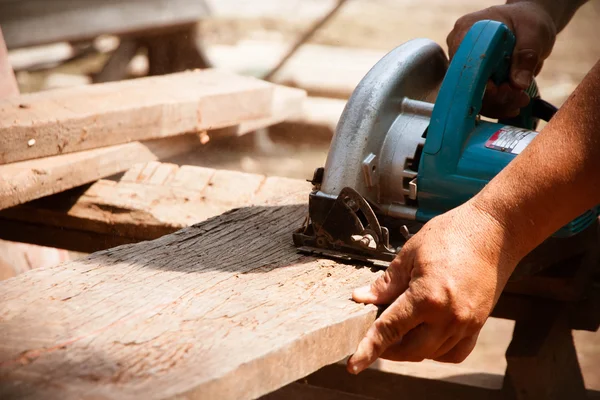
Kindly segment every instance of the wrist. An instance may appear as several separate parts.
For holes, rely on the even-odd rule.
[[[476,222],[486,227],[486,232],[489,232],[492,237],[486,239],[490,240],[502,248],[507,258],[515,259],[514,266],[536,246],[536,236],[532,224],[523,224],[524,219],[519,210],[495,195],[486,193],[485,189],[464,204],[469,207],[471,211],[476,217]]]

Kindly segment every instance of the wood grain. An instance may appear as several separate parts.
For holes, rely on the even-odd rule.
[[[190,134],[176,137],[139,142],[135,142],[63,155],[19,162],[0,166],[0,210],[92,182],[98,179],[123,172],[137,163],[151,161],[169,157],[189,151],[200,144],[197,135]]]
[[[376,275],[371,270],[303,256],[297,253],[291,242],[291,231],[301,224],[306,212],[304,204],[239,209],[159,239],[100,252],[83,259],[52,268],[31,271],[16,278],[0,283],[0,329],[4,337],[0,344],[0,397],[6,399],[136,398],[155,399],[182,397],[209,399],[251,399],[269,393],[351,353],[377,314],[375,307],[359,305],[350,300],[351,289],[372,281]]]
[[[69,231],[92,234],[103,240],[81,240],[79,234],[72,235],[70,241],[61,240],[61,245],[76,251],[98,251],[115,245],[154,239],[220,214],[233,208],[254,205],[302,203],[306,201],[311,186],[308,182],[280,177],[266,177],[261,175],[191,166],[179,166],[167,163],[152,162],[137,164],[125,173],[119,182],[108,180],[100,180],[88,188],[78,189],[0,212],[4,222],[17,221],[27,223],[20,229],[18,224],[9,230],[0,229],[0,237],[13,240],[22,240],[28,236],[20,230],[33,230],[32,225],[41,227],[38,234],[29,236],[29,240],[43,245],[56,245],[56,235],[63,236]]]
[[[0,210],[12,206],[69,189],[115,174],[125,171],[137,164],[171,157],[194,150],[202,143],[194,134],[177,137],[130,143],[33,160],[24,161],[0,166]],[[269,103],[270,113],[269,117],[235,123],[231,127],[218,129],[201,134],[201,138],[219,137],[230,135],[240,135],[281,122],[302,112],[305,96],[305,91],[273,85],[273,95]],[[194,181],[199,176],[194,176],[187,178],[187,187],[198,185],[201,181]],[[182,171],[179,179],[183,179],[184,174],[188,171]],[[210,214],[214,216],[225,210]],[[188,225],[177,225],[178,228]]]
[[[270,117],[274,86],[260,80],[217,70],[201,70],[184,72],[170,75],[91,85],[34,93],[0,101],[0,164],[74,152],[135,141],[153,139],[237,125],[244,121]]]
[[[304,117],[306,113],[306,108],[309,103],[313,103],[306,96],[306,91],[299,89],[278,85],[276,85],[274,90],[270,116],[266,118],[246,121],[242,122],[238,125],[215,130],[211,134],[221,137],[230,136],[238,136],[267,127],[284,122],[294,122],[301,120],[305,123],[312,123]]]

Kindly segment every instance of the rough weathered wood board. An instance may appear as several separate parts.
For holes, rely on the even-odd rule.
[[[125,34],[150,29],[163,28],[197,21],[208,13],[205,3],[201,1],[177,0],[88,0],[82,1],[60,0],[30,0],[26,1],[16,0],[0,0],[0,23],[6,31],[6,38],[9,48],[15,48],[64,41],[88,40],[103,34]]]
[[[233,208],[254,205],[293,203],[305,202],[311,187],[308,182],[280,177],[267,177],[260,175],[190,166],[179,167],[173,164],[151,162],[146,164],[138,164],[125,173],[119,182],[104,180],[96,182],[82,193],[78,190],[61,194],[0,212],[0,217],[4,219],[0,225],[8,220],[18,221],[54,229],[47,232],[40,229],[39,234],[31,237],[30,241],[37,241],[44,245],[59,245],[53,241],[67,230],[103,235],[111,240],[73,241],[69,249],[83,251],[96,251],[111,246],[156,238],[218,215]],[[15,240],[19,230],[16,226],[9,230],[0,229],[0,236]]]
[[[240,209],[155,240],[103,251],[80,260],[52,268],[32,271],[0,284],[0,398],[22,398],[67,399],[74,398],[157,399],[179,397],[210,399],[251,399],[270,392],[350,354],[376,316],[376,307],[359,305],[350,300],[351,290],[372,280],[376,274],[370,270],[300,255],[292,245],[290,233],[306,216],[305,204]]]
[[[65,190],[125,171],[137,163],[152,161],[169,157],[189,151],[200,144],[197,135],[191,134],[170,138],[159,139],[141,142],[135,142],[63,155],[19,162],[0,166],[0,209],[6,208]]]
[[[269,117],[272,109],[274,86],[254,78],[238,76],[229,72],[214,70],[202,70],[116,82],[92,85],[34,93],[0,101],[0,164],[56,155],[141,140],[153,139],[238,125],[241,122]]]

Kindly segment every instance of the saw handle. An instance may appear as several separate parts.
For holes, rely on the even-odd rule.
[[[456,166],[463,146],[476,125],[488,80],[500,84],[509,80],[510,62],[516,41],[515,37],[506,25],[496,21],[484,20],[475,23],[465,36],[451,62],[441,86],[435,103],[424,149],[425,154],[436,155],[444,165]],[[538,118],[532,112],[535,101],[529,104],[530,111],[523,110],[521,117],[511,120],[511,124],[530,129],[534,129]],[[537,87],[534,82],[529,92],[532,98],[537,97]]]

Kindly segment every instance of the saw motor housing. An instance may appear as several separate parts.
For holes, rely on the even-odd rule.
[[[514,119],[497,121],[485,120],[479,115],[486,85],[490,79],[499,84],[508,80],[511,56],[516,38],[505,25],[495,21],[479,21],[469,30],[450,63],[441,47],[428,39],[414,39],[392,50],[371,69],[354,91],[343,112],[330,147],[325,167],[317,169],[312,180],[314,188],[309,198],[309,216],[305,225],[294,234],[294,243],[303,250],[350,259],[385,263],[392,260],[406,241],[427,221],[467,201],[476,194],[526,147],[537,134],[535,130],[539,119],[549,120],[557,109],[539,98],[534,82],[529,90],[531,103]],[[544,268],[539,258],[548,259],[548,263],[585,249],[583,238],[596,234],[597,219],[600,207],[588,211],[558,231],[524,261],[528,268]]]

